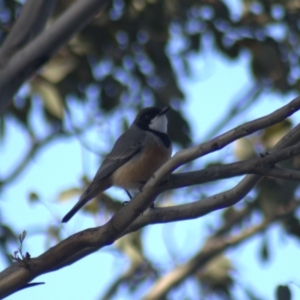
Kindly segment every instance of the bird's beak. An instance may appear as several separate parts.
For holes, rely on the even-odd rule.
[[[167,113],[170,108],[170,106],[168,106],[164,108],[160,111],[159,115],[163,115]]]

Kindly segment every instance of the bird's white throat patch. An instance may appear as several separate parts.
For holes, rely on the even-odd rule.
[[[168,121],[166,115],[162,114],[164,115],[159,115],[154,118],[149,125],[149,128],[155,131],[157,131],[163,133],[167,133],[167,129]]]

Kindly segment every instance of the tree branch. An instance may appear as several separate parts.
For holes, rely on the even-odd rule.
[[[146,187],[151,187],[156,183],[161,181],[175,170],[182,165],[195,159],[223,148],[239,138],[249,135],[259,130],[270,126],[282,121],[291,115],[296,111],[300,109],[300,97],[298,97],[288,104],[266,116],[244,124],[233,129],[209,141],[188,149],[177,152],[173,157],[158,170],[150,180],[146,183]],[[299,141],[295,141],[282,147],[283,148]],[[282,139],[282,143],[284,143],[284,139]]]
[[[166,190],[159,185],[159,177],[156,176],[157,171],[151,180],[148,181],[143,189],[143,194],[144,198],[139,194],[134,197],[126,207],[127,208],[134,204],[133,210],[139,212],[139,218],[128,227],[121,235],[129,233],[151,224],[164,223],[196,218],[200,217],[206,214],[219,209],[231,206],[235,204],[245,197],[248,193],[262,177],[257,175],[247,175],[237,186],[230,190],[193,203],[181,205],[175,207],[161,208],[157,208],[153,210],[149,210],[141,216],[141,213],[147,209],[158,195],[163,191]],[[300,124],[292,130],[276,145],[274,149],[280,149],[296,142],[300,139]],[[70,264],[98,249],[87,248],[68,256],[67,260],[56,268],[60,268],[67,264]],[[245,130],[244,135],[246,135],[247,129],[247,124],[253,125],[254,121],[247,123],[243,127]],[[281,155],[284,160],[287,156],[287,153],[279,153],[279,159]],[[280,117],[279,110],[278,110],[268,116],[274,116],[275,112]],[[295,155],[298,153],[298,146],[294,147]],[[150,188],[148,184],[152,179],[154,183]],[[171,159],[158,172],[166,165],[170,163]],[[257,120],[265,120],[266,117]],[[139,201],[146,201],[139,204]],[[238,130],[235,134],[239,134]],[[117,215],[113,216],[117,219]],[[273,156],[269,158],[272,160]],[[286,106],[281,109],[287,108]]]
[[[190,203],[169,207],[150,209],[131,224],[124,232],[124,234],[140,229],[140,228],[151,224],[155,224],[171,222],[197,218],[214,211],[234,205],[245,197],[248,193],[263,177],[259,175],[248,175],[240,181],[234,188],[228,190],[198,201]],[[292,143],[300,141],[300,125],[298,125],[287,134],[273,149],[280,149]],[[170,182],[174,177],[182,175],[180,174],[175,174],[171,176]],[[199,182],[206,182],[205,174]],[[279,156],[283,155],[286,151],[279,151]],[[292,147],[295,149],[300,146]],[[205,172],[205,170],[196,172]],[[289,173],[293,171],[288,170]],[[216,176],[215,178],[221,179]]]
[[[161,185],[161,191],[178,188],[214,181],[220,179],[224,179],[247,174],[254,174],[267,176],[289,180],[293,180],[300,181],[300,171],[289,170],[273,166],[279,162],[285,160],[300,154],[300,143],[295,144],[295,145],[279,150],[267,154],[262,157],[255,158],[243,161],[217,166],[212,166],[202,170],[180,173],[171,175],[169,180],[164,184]]]
[[[51,1],[45,0],[27,0],[24,5],[18,18],[4,42],[0,50],[0,67],[3,69],[9,60],[9,59],[16,51],[20,49],[28,42],[33,39],[43,30],[50,15],[51,15],[56,3],[56,0]]]
[[[38,36],[30,43],[25,47],[14,55],[0,72],[0,116],[4,113],[11,101],[13,96],[22,83],[35,73],[38,69],[54,55],[62,45],[63,45],[76,33],[80,30],[98,13],[111,1],[107,0],[78,0],[63,14],[54,22],[52,26]]]
[[[146,300],[154,300],[165,299],[166,295],[173,287],[177,285],[206,264],[210,260],[217,255],[221,253],[225,250],[238,244],[244,241],[255,234],[264,230],[272,223],[278,220],[288,216],[300,204],[295,202],[283,213],[278,211],[277,215],[270,219],[266,219],[259,224],[248,229],[243,231],[237,235],[232,237],[213,238],[208,240],[206,244],[200,252],[185,264],[180,266],[176,268],[156,282],[152,288],[146,295],[143,299]]]
[[[220,136],[208,142],[187,150],[181,151],[168,161],[146,184],[142,192],[137,194],[129,203],[120,210],[104,225],[100,227],[88,229],[71,236],[57,245],[51,248],[37,258],[33,258],[23,263],[15,263],[0,274],[0,298],[7,296],[39,275],[64,267],[103,247],[111,244],[126,232],[139,229],[142,226],[155,223],[166,222],[169,220],[183,220],[189,218],[195,218],[203,215],[209,212],[235,204],[245,196],[262,177],[257,175],[248,175],[234,188],[230,190],[191,204],[180,205],[175,208],[168,208],[168,212],[157,209],[153,209],[154,213],[148,213],[141,215],[153,202],[161,190],[160,183],[164,177],[181,165],[191,160],[222,148],[238,138],[248,135],[251,133],[281,121],[300,108],[300,98],[297,98],[287,105],[267,116],[245,124]],[[292,130],[276,145],[275,149],[282,149],[297,143],[300,139],[300,124]],[[139,219],[131,227],[130,224],[139,217]],[[139,222],[140,219],[147,220],[148,223]],[[178,208],[181,212],[178,216]],[[266,155],[265,159],[269,159]]]

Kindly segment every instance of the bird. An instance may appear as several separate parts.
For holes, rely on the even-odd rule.
[[[166,114],[170,108],[169,106],[162,109],[155,107],[148,107],[141,110],[137,115],[130,127],[118,138],[109,154],[107,155],[90,184],[81,196],[73,208],[63,217],[62,222],[64,223],[69,221],[79,209],[83,207],[86,203],[109,188],[115,186],[123,188],[130,197],[128,190],[136,189],[140,189],[150,178],[166,161],[170,159],[172,151],[172,144],[167,132],[168,122]]]

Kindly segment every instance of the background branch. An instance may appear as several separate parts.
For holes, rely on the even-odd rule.
[[[218,238],[214,237],[208,240],[201,251],[199,253],[186,263],[176,268],[156,282],[150,290],[143,299],[148,300],[154,300],[165,299],[166,295],[173,287],[177,285],[206,264],[210,260],[225,250],[242,242],[251,236],[266,229],[269,225],[275,221],[282,219],[290,214],[300,203],[293,203],[288,210],[284,212],[278,211],[277,215],[270,219],[266,219],[259,224],[241,232],[235,236],[230,237]]]
[[[61,46],[67,43],[73,35],[83,28],[88,22],[107,5],[111,1],[105,0],[78,0],[64,13],[46,30],[25,47],[13,55],[6,65],[0,71],[0,115],[3,114],[11,101],[13,96],[24,81],[34,74],[37,70],[55,54]]]
[[[61,137],[69,138],[75,136],[77,136],[89,129],[92,124],[89,122],[83,125],[80,129],[72,128],[75,129],[71,132],[64,130],[59,130],[50,134],[42,139],[38,140],[37,138],[33,138],[31,142],[31,147],[23,157],[18,165],[4,178],[0,179],[0,187],[10,183],[17,178],[26,167],[32,158],[40,151],[46,146],[55,140]]]
[[[17,20],[14,24],[9,34],[5,40],[0,50],[0,67],[4,68],[7,63],[12,55],[19,50],[28,42],[34,39],[44,28],[48,19],[51,15],[56,4],[56,0],[51,1],[43,0],[35,1],[37,0],[27,0],[24,4],[20,14]]]
[[[263,86],[259,83],[255,83],[253,87],[250,88],[244,96],[234,103],[228,111],[224,118],[219,121],[218,122],[209,132],[206,136],[204,140],[210,139],[216,135],[224,126],[229,124],[229,121],[233,122],[233,119],[252,105],[254,104],[263,90]]]

